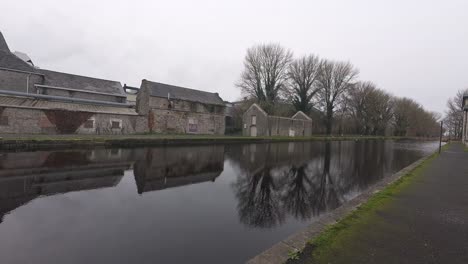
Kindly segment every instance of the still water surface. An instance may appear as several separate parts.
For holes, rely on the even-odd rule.
[[[436,149],[438,143],[402,141],[347,141],[343,142],[311,142],[289,143],[122,149],[104,149],[73,151],[44,151],[0,154],[0,263],[241,263],[311,223],[316,216],[336,208],[381,179],[399,170]]]

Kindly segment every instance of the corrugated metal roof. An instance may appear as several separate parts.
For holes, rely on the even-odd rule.
[[[117,114],[128,115],[137,115],[136,111],[132,108],[118,107],[99,105],[85,104],[69,103],[67,102],[51,101],[40,99],[34,99],[22,97],[6,96],[0,96],[0,106],[7,107],[30,108],[45,110],[45,109],[56,110],[58,109],[62,110],[77,111],[97,113]]]
[[[148,87],[152,96],[168,98],[168,93],[170,98],[189,101],[202,103],[207,104],[221,105],[225,106],[224,102],[217,93],[213,93],[197,90],[181,87],[161,83],[146,81]]]

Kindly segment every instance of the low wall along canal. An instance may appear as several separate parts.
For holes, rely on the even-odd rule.
[[[295,142],[190,146],[163,146],[147,148],[110,148],[1,153],[0,165],[0,251],[2,263],[28,263],[32,260],[41,263],[242,263],[306,227],[324,213],[331,212],[364,192],[370,187],[435,150],[439,144],[434,142],[365,140],[330,142]]]

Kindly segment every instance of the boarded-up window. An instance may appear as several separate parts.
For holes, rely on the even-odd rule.
[[[7,126],[9,125],[9,121],[8,116],[1,116],[0,119],[0,126]]]
[[[251,118],[251,125],[256,125],[256,115],[252,115]]]
[[[94,128],[94,120],[92,119],[87,120],[84,124],[84,128],[90,129]]]
[[[197,120],[196,120],[193,118],[189,118],[188,123],[188,130],[190,133],[194,133],[198,131]]]
[[[111,128],[114,129],[120,129],[121,127],[121,121],[116,120],[112,120],[111,123]]]

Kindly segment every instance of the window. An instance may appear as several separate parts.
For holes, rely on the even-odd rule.
[[[84,124],[84,128],[90,129],[94,128],[94,120],[92,119],[87,120]]]
[[[196,120],[193,118],[189,118],[188,123],[188,132],[191,133],[196,133],[198,131],[197,120]]]
[[[207,108],[210,113],[214,113],[215,111],[215,106],[213,105],[208,105]]]
[[[8,116],[1,116],[0,119],[0,126],[7,126],[9,125],[9,121]]]
[[[111,129],[121,129],[122,123],[122,121],[117,119],[112,119],[111,122]]]
[[[252,115],[251,118],[251,125],[256,125],[256,115]]]

